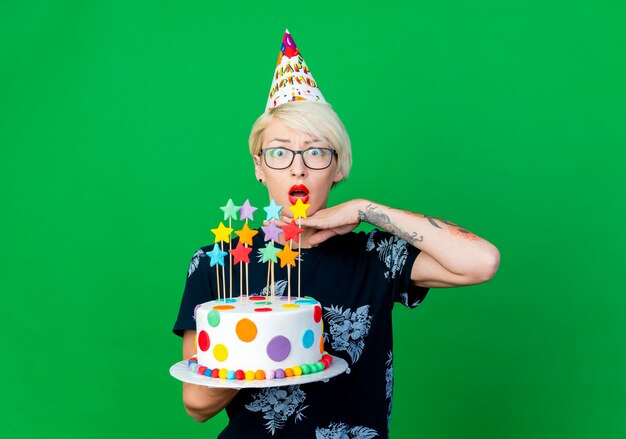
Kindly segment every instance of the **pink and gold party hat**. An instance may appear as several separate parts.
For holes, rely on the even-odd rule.
[[[283,39],[266,107],[267,111],[284,103],[293,101],[304,100],[315,102],[326,102],[311,73],[288,30],[286,30]]]

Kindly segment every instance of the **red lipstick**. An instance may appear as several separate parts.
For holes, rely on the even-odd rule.
[[[303,203],[307,203],[309,199],[309,192],[308,188],[304,185],[295,185],[290,188],[288,196],[289,200],[292,205],[295,205],[298,199],[301,199]]]

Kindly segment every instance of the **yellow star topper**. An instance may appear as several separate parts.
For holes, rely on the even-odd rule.
[[[302,200],[298,198],[296,204],[289,207],[289,208],[294,214],[294,219],[303,218],[307,219],[306,211],[310,206],[310,204],[306,204],[302,202]]]
[[[218,228],[215,229],[211,229],[211,232],[215,234],[215,243],[218,243],[222,241],[229,243],[230,241],[230,236],[233,230],[232,228],[228,228],[224,226],[224,224],[220,221]]]
[[[296,263],[295,262],[295,258],[299,253],[295,251],[292,251],[289,245],[285,243],[284,249],[279,252],[275,255],[280,259],[280,267],[283,268],[287,263],[295,267]]]
[[[252,246],[253,244],[252,238],[259,233],[257,232],[259,231],[250,229],[247,223],[247,221],[242,228],[241,230],[235,231],[235,234],[239,237],[239,241],[244,244],[248,244],[248,245]]]

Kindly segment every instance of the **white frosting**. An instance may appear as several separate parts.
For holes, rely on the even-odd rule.
[[[268,304],[263,301],[253,301],[244,297],[235,299],[230,303],[213,301],[202,304],[196,311],[196,333],[199,340],[197,354],[198,363],[209,368],[225,368],[229,370],[271,370],[282,369],[306,363],[314,363],[320,360],[322,356],[320,349],[322,334],[321,306],[317,301],[310,299],[299,300],[292,298],[290,302],[291,306],[298,305],[297,309],[284,307],[288,302],[277,297]],[[290,346],[289,355],[279,362],[268,355],[268,345],[279,336],[286,337]],[[237,335],[237,324],[243,319],[248,319],[247,326],[256,328],[256,334],[251,341],[244,341]],[[226,359],[215,357],[225,350],[221,347],[216,350],[217,345],[225,346],[227,353]],[[203,350],[207,343],[202,343],[200,339],[205,336],[203,330],[208,336],[208,349]],[[269,308],[273,311],[263,312],[254,311],[258,308]],[[223,305],[233,305],[234,309],[220,310]],[[215,312],[219,314],[219,323],[215,327]],[[315,322],[314,316],[316,306],[319,321]],[[313,340],[309,348],[304,346]],[[303,340],[307,331],[309,336]],[[217,305],[218,310],[213,310]],[[284,338],[279,340],[285,342]]]

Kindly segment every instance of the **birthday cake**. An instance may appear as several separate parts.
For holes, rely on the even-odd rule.
[[[269,300],[264,296],[243,296],[236,299],[221,299],[201,304],[196,310],[197,356],[189,360],[189,365],[199,374],[215,378],[247,380],[283,378],[319,372],[331,366],[332,358],[324,352],[322,312],[320,302],[308,297],[303,299],[280,297]]]
[[[266,246],[257,250],[263,263],[268,262],[267,296],[252,296],[240,290],[238,297],[232,297],[232,290],[228,289],[230,298],[226,298],[226,285],[232,286],[232,275],[229,268],[229,283],[226,277],[226,270],[219,270],[219,266],[249,264],[253,243],[252,238],[257,232],[249,229],[247,221],[253,219],[252,214],[255,209],[247,199],[243,206],[235,206],[230,199],[226,205],[221,208],[224,212],[224,220],[229,220],[229,227],[225,227],[222,222],[212,231],[215,235],[215,244],[212,250],[205,253],[210,259],[210,266],[215,268],[218,299],[198,305],[195,310],[197,355],[188,360],[189,367],[196,373],[209,377],[236,380],[257,380],[285,378],[319,372],[330,367],[333,358],[324,352],[322,309],[319,301],[307,296],[300,298],[300,287],[298,281],[298,295],[291,296],[291,267],[296,265],[297,252],[291,250],[289,243],[298,242],[298,236],[303,230],[295,226],[295,222],[281,228],[276,226],[274,219],[278,219],[282,206],[277,206],[273,200],[267,209],[269,225],[262,228],[265,234]],[[274,272],[280,258],[280,269],[286,269],[288,278],[288,296],[275,296],[274,291]],[[237,220],[237,212],[240,220],[246,220],[242,229],[235,232],[240,239],[235,250],[231,246],[232,220]],[[294,218],[306,217],[307,205],[299,200],[291,208],[294,212]],[[274,243],[284,231],[286,243],[282,250],[275,248]],[[245,273],[248,286],[247,269],[239,270],[241,287]],[[230,249],[228,253],[222,247],[226,242]],[[229,252],[228,265],[224,260]]]

